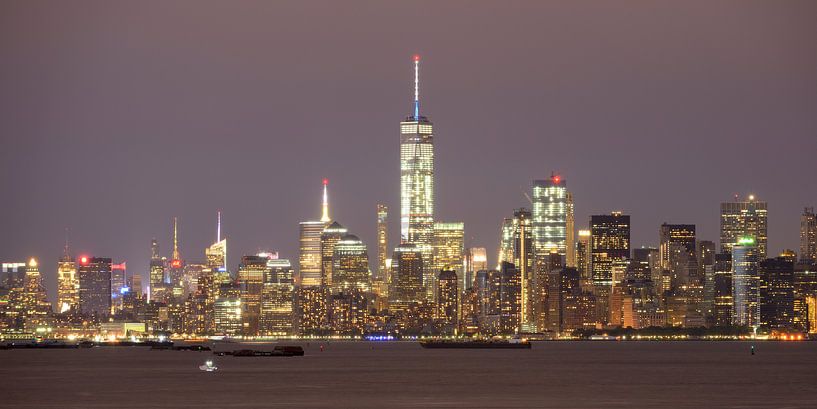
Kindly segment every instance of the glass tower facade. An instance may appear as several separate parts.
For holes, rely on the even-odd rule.
[[[549,254],[554,251],[565,257],[567,253],[567,243],[568,201],[568,193],[566,187],[566,181],[557,174],[548,179],[533,181],[533,190],[532,227],[533,237],[537,253],[542,254]]]
[[[734,245],[743,237],[751,237],[755,238],[759,259],[766,259],[767,237],[767,203],[756,200],[754,196],[750,195],[747,200],[721,203],[720,212],[720,245],[721,252],[731,252]]]

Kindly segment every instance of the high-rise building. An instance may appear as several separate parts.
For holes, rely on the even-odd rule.
[[[759,251],[756,240],[751,237],[740,238],[731,248],[732,260],[733,315],[732,320],[733,325],[754,327],[760,325],[760,309],[758,287],[758,257]]]
[[[299,270],[296,279],[296,285],[304,287],[313,287],[325,285],[323,281],[322,274],[323,268],[321,246],[321,237],[324,231],[329,225],[331,221],[329,216],[327,190],[328,180],[323,179],[323,193],[322,214],[321,221],[306,221],[300,223],[299,260]]]
[[[336,293],[341,291],[356,290],[364,292],[371,290],[371,277],[369,269],[368,254],[366,246],[357,236],[350,234],[346,234],[334,245],[333,262],[333,268],[331,286],[332,293]]]
[[[267,270],[265,274],[261,298],[259,332],[265,335],[292,335],[294,323],[294,289],[293,270],[289,260],[269,258],[267,262]]]
[[[157,240],[155,238],[151,240],[151,253],[149,277],[148,283],[149,285],[149,293],[151,300],[158,301],[163,301],[166,294],[166,261],[161,257]]]
[[[66,244],[63,255],[58,262],[57,275],[58,284],[57,301],[57,312],[64,313],[71,311],[77,311],[79,306],[79,281],[77,275],[77,269],[75,261],[70,255]]]
[[[414,56],[415,82],[414,114],[408,117],[400,124],[401,138],[401,241],[419,244],[431,244],[433,229],[434,188],[434,175],[433,124],[425,117],[419,115],[419,56]]]
[[[575,265],[580,274],[582,282],[589,283],[592,277],[590,268],[591,250],[590,246],[591,230],[578,230],[578,240],[575,245],[576,251]]]
[[[609,215],[591,215],[590,227],[591,235],[590,239],[591,253],[591,274],[594,284],[603,285],[611,285],[613,280],[613,266],[616,261],[622,261],[630,258],[630,215],[624,215],[620,212],[614,212]]]
[[[465,277],[465,282],[462,286],[467,289],[472,287],[475,276],[478,271],[486,270],[488,269],[487,260],[487,250],[483,247],[471,247],[466,252],[464,263]]]
[[[795,329],[794,291],[794,263],[790,260],[783,257],[765,259],[759,263],[759,279],[760,325],[774,329]]]
[[[537,254],[549,254],[554,251],[564,257],[567,253],[567,225],[569,209],[573,205],[568,203],[568,193],[566,187],[566,180],[555,174],[546,180],[533,180],[532,215],[532,229],[534,244]]]
[[[205,249],[205,256],[207,261],[206,265],[215,272],[222,272],[226,271],[227,261],[227,240],[221,238],[221,211],[217,211],[217,237],[215,242]]]
[[[801,217],[800,226],[800,260],[806,262],[813,263],[817,263],[817,216],[814,211],[814,207],[806,207]]]
[[[501,225],[501,237],[498,256],[497,269],[499,269],[502,262],[506,262],[513,263],[515,258],[513,248],[514,222],[513,218],[504,218]]]
[[[238,282],[240,290],[242,325],[242,333],[245,335],[256,335],[259,330],[259,325],[261,297],[264,284],[264,278],[268,271],[267,262],[269,258],[262,256],[243,256],[238,269]]]
[[[423,284],[423,274],[424,270],[422,254],[414,244],[406,243],[394,249],[392,260],[392,284],[389,292],[390,298],[390,304],[398,308],[404,308],[411,303],[415,303],[425,300],[426,296]]]
[[[414,113],[400,123],[401,213],[400,223],[401,243],[414,243],[423,255],[426,272],[426,285],[431,282],[433,268],[432,251],[434,227],[434,147],[433,124],[425,117],[420,115],[419,90],[419,55],[414,55],[415,86],[414,91]]]
[[[513,263],[514,269],[518,271],[520,283],[520,308],[521,314],[519,323],[524,331],[531,332],[535,331],[534,303],[535,295],[533,290],[536,261],[536,248],[534,244],[531,212],[523,207],[514,211],[512,222],[512,239]]]
[[[767,244],[767,203],[756,200],[753,194],[744,201],[738,201],[737,196],[734,202],[726,202],[720,204],[720,252],[730,252],[732,247],[743,237],[753,237],[756,243],[758,256],[761,260],[766,258]]]
[[[324,229],[321,235],[321,259],[322,266],[321,281],[323,285],[331,287],[333,283],[333,259],[336,244],[348,233],[347,229],[337,222],[333,222]]]
[[[127,278],[126,261],[121,263],[117,263],[111,264],[111,293],[110,293],[112,309],[113,313],[119,312],[123,306],[123,295],[129,291],[127,284]]]
[[[38,263],[35,258],[31,258],[25,266],[25,271],[22,286],[12,288],[8,295],[8,304],[6,308],[0,308],[3,312],[1,316],[6,319],[11,318],[11,327],[28,332],[38,332],[49,331],[52,308],[47,298],[45,289],[43,285]]]
[[[569,190],[566,194],[566,239],[565,243],[566,249],[566,267],[576,267],[576,237],[575,220],[573,194]]]
[[[388,274],[386,263],[388,256],[387,252],[388,250],[388,207],[384,204],[377,204],[377,238],[378,260],[378,266],[376,279],[382,281],[387,281],[386,277]]]
[[[173,222],[173,249],[171,259],[169,263],[168,273],[166,278],[169,278],[169,284],[173,287],[174,293],[178,294],[181,286],[181,280],[184,273],[184,261],[180,254],[178,243],[178,222],[177,217],[174,217]]]
[[[591,277],[596,303],[597,322],[607,323],[611,316],[610,298],[613,285],[617,283],[626,271],[626,266],[630,256],[630,215],[624,215],[620,212],[614,212],[609,215],[591,215],[590,226],[591,235],[590,240],[591,257],[590,262]],[[619,312],[615,310],[613,316],[618,316]]]
[[[80,311],[84,314],[102,317],[110,315],[111,311],[111,258],[105,258],[81,256],[79,260],[78,275],[80,288],[79,289],[79,305]]]
[[[458,278],[458,282],[462,287],[464,280],[464,223],[460,222],[442,223],[444,222],[435,222],[434,227],[433,250],[434,272],[434,282],[439,275],[439,272],[443,270],[451,270],[456,272]]]
[[[716,253],[714,263],[714,277],[713,316],[713,321],[716,326],[728,326],[732,324],[733,308],[733,290],[732,255],[729,253]]]
[[[455,332],[458,325],[458,308],[460,289],[459,291],[458,277],[456,271],[443,269],[439,272],[437,283],[437,319],[440,320],[444,327],[449,327],[443,332]]]
[[[513,334],[521,332],[523,328],[524,311],[522,303],[524,296],[522,292],[523,285],[521,271],[511,263],[502,262],[500,267],[499,298],[500,322],[499,329],[502,334]]]
[[[659,237],[659,261],[662,269],[669,272],[670,283],[662,283],[662,291],[667,291],[671,288],[678,288],[690,284],[693,279],[697,279],[696,235],[695,230],[695,225],[689,224],[669,224],[665,223],[660,226]]]
[[[241,292],[239,284],[227,283],[219,286],[219,293],[214,303],[214,331],[216,335],[229,335],[227,336],[241,335],[243,332]]]

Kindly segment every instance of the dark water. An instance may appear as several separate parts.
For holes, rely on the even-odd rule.
[[[536,343],[532,350],[425,350],[413,343],[325,343],[325,351],[319,352],[319,343],[311,342],[304,357],[268,358],[213,357],[210,352],[155,351],[141,348],[101,348],[74,350],[0,350],[0,408],[188,408],[329,407],[345,408],[530,407],[579,408],[591,407],[622,408],[642,407],[657,408],[817,408],[817,342],[783,343],[756,343],[757,355],[750,356],[750,344],[737,342],[560,342]],[[212,357],[220,369],[213,373],[199,371],[197,366]]]

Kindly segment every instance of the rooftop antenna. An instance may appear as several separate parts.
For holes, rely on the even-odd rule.
[[[414,64],[415,77],[414,82],[414,119],[419,121],[419,67],[420,57],[418,53],[413,56]]]
[[[174,237],[173,239],[174,243],[172,259],[175,260],[180,260],[180,255],[178,250],[177,231],[177,217],[174,217]]]
[[[217,213],[217,239],[216,243],[220,242],[221,240],[221,210],[219,209]]]

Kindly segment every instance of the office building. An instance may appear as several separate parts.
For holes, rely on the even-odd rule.
[[[732,325],[756,327],[760,325],[760,308],[758,288],[758,257],[759,251],[756,240],[751,237],[745,237],[738,240],[736,244],[731,246],[732,260],[732,286],[733,308]]]
[[[460,287],[458,283],[458,277],[456,272],[452,270],[441,270],[438,276],[437,285],[437,318],[442,324],[444,333],[457,333],[459,315],[458,315]]]
[[[105,258],[81,256],[79,259],[78,276],[79,282],[79,304],[80,312],[86,315],[101,318],[110,315],[111,311],[111,258]]]
[[[794,288],[794,262],[783,257],[765,259],[759,263],[759,277],[760,325],[773,329],[784,330],[795,329]]]
[[[721,203],[720,210],[720,252],[730,252],[733,246],[743,237],[753,237],[756,243],[757,255],[761,260],[766,258],[767,244],[767,203],[756,200],[755,195],[750,195],[745,201],[739,201],[736,195],[734,202],[727,202]]]
[[[800,260],[804,262],[813,263],[817,263],[817,216],[814,211],[814,207],[806,207],[800,219]]]
[[[321,235],[321,255],[322,271],[321,276],[322,284],[331,287],[333,284],[333,258],[336,244],[348,233],[347,229],[337,222],[333,222],[325,228]]]
[[[572,203],[570,203],[566,186],[566,180],[560,176],[555,174],[546,180],[533,180],[532,197],[532,232],[534,244],[537,254],[549,254],[555,251],[563,257],[567,256],[568,214],[572,207]]]
[[[355,290],[366,292],[371,290],[371,277],[369,269],[368,253],[365,245],[357,236],[350,234],[346,234],[334,245],[333,262],[333,275],[330,288],[333,293],[344,291]]]

